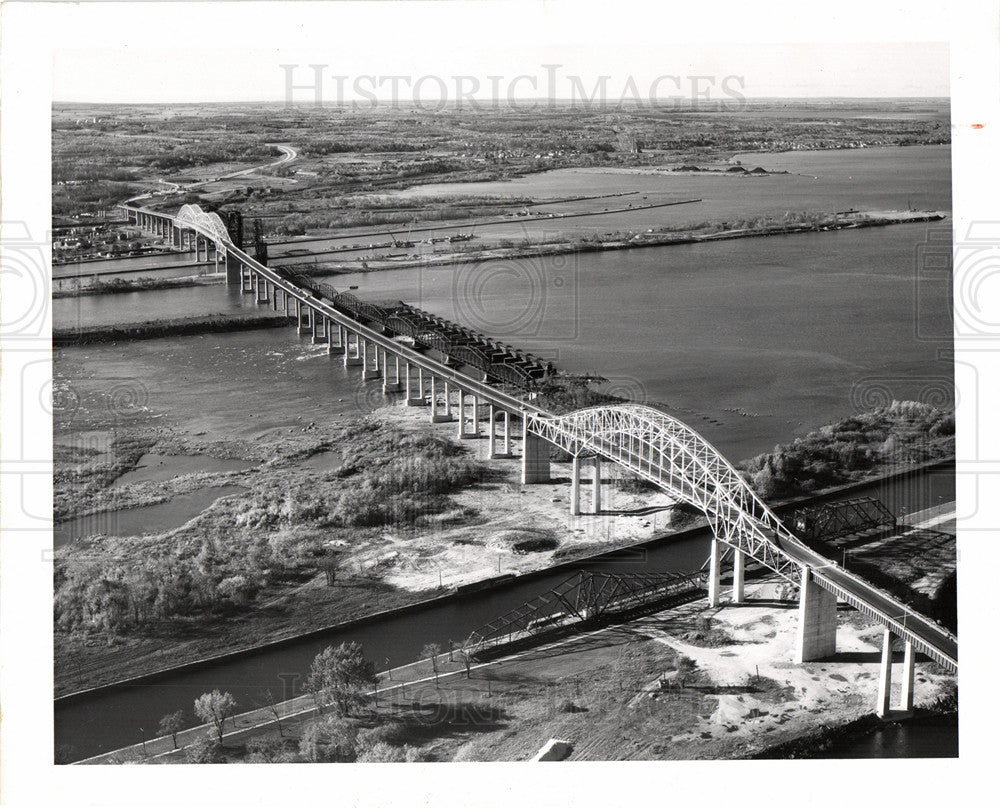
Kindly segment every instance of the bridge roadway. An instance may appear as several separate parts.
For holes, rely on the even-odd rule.
[[[689,488],[699,486],[705,497],[701,502],[682,491],[684,499],[701,508],[709,498],[725,499],[731,506],[733,502],[755,502],[769,518],[765,521],[755,514],[742,510],[730,526],[739,540],[716,535],[719,539],[739,553],[746,553],[788,578],[789,574],[772,560],[775,552],[804,572],[801,596],[805,604],[805,591],[810,578],[826,591],[842,599],[880,624],[885,630],[884,649],[888,647],[890,633],[906,640],[911,680],[912,666],[911,645],[952,670],[957,670],[957,639],[941,626],[910,610],[891,596],[845,570],[809,548],[791,534],[749,488],[731,465],[696,433],[673,418],[672,423],[681,427],[702,452],[707,448],[712,455],[712,461],[728,471],[725,479],[719,478],[717,488],[726,490],[709,492],[704,490],[705,477],[692,477],[686,481]],[[220,253],[226,256],[227,278],[232,283],[237,266],[241,288],[248,271],[256,293],[263,283],[264,299],[257,294],[258,302],[267,302],[278,288],[289,299],[297,301],[297,319],[301,327],[301,306],[338,325],[346,333],[345,358],[350,344],[350,334],[379,347],[385,352],[431,375],[432,383],[436,377],[458,388],[460,398],[459,421],[461,434],[464,427],[464,392],[479,398],[505,413],[521,416],[523,424],[523,481],[527,483],[548,478],[548,452],[540,453],[536,447],[530,451],[536,459],[542,455],[540,474],[529,473],[529,445],[546,440],[562,445],[550,435],[544,438],[529,432],[529,420],[538,423],[558,423],[574,416],[556,416],[430,358],[357,321],[261,264],[220,234],[224,230],[217,216],[186,206],[177,217],[132,206],[123,206],[130,220],[170,236],[177,244],[179,228],[181,244],[184,229],[194,232],[196,251],[199,237],[206,240],[206,257],[209,240],[215,246],[217,263]],[[626,467],[666,488],[662,479],[664,469],[659,468],[659,477],[652,474],[652,448],[648,457],[633,452],[619,442],[612,446],[603,444],[598,435],[588,435],[584,441],[586,453],[594,452]],[[883,677],[887,683],[891,673],[891,654],[883,650]],[[575,450],[564,445],[578,460],[581,450],[578,440]],[[743,540],[749,523],[753,535],[749,544]],[[666,438],[659,435],[661,463]],[[739,481],[739,490],[733,490],[733,474]],[[803,607],[799,620],[806,620],[806,611]],[[774,521],[777,530],[768,525],[766,521]],[[313,333],[316,334],[314,313],[312,320]],[[708,469],[702,458],[701,471]],[[764,542],[753,542],[763,534]],[[742,555],[738,574],[742,577]],[[477,421],[474,427],[478,436],[479,425]],[[328,331],[327,337],[332,347],[332,338]],[[676,442],[676,435],[670,435],[669,439]],[[835,644],[835,621],[832,629]],[[669,474],[679,473],[671,467]],[[652,440],[646,433],[641,438]],[[423,394],[423,383],[421,379],[421,398]],[[495,428],[495,423],[491,423],[491,433]]]
[[[957,670],[958,648],[957,639],[944,628],[926,617],[910,609],[886,593],[813,550],[789,533],[783,534],[765,528],[770,541],[799,568],[807,568],[818,584],[903,639],[914,643],[915,647],[940,664],[952,670]],[[588,440],[588,449],[645,477],[652,479],[644,470],[650,468],[652,458],[619,445],[609,445],[599,437]]]

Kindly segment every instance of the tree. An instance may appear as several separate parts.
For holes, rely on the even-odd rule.
[[[294,753],[286,750],[284,741],[279,738],[264,736],[253,737],[247,744],[247,763],[285,763],[294,761]]]
[[[158,730],[160,735],[170,735],[172,739],[174,749],[178,749],[177,738],[177,733],[183,728],[184,710],[178,710],[162,717],[160,721]]]
[[[195,700],[194,707],[195,714],[206,723],[211,723],[217,731],[219,746],[223,741],[223,726],[226,719],[235,713],[236,701],[230,693],[217,690],[203,694]]]
[[[438,685],[438,656],[441,651],[440,645],[436,643],[428,643],[423,648],[421,652],[421,656],[428,658],[431,663],[435,678],[435,684]]]
[[[305,683],[305,691],[312,693],[318,712],[328,703],[336,703],[345,716],[354,707],[363,705],[369,699],[369,689],[374,687],[377,682],[373,663],[364,658],[362,646],[354,641],[334,647],[328,647],[314,658]]]
[[[278,705],[270,689],[267,689],[265,694],[268,708],[274,716],[279,732],[279,736],[283,738],[283,728],[281,722],[281,717]]]
[[[221,763],[225,761],[221,754],[221,747],[213,738],[203,735],[197,738],[194,742],[186,747],[184,753],[189,763],[203,764],[208,763]]]
[[[337,716],[329,716],[322,721],[313,722],[302,731],[299,743],[299,753],[307,762],[353,762],[357,756],[357,734],[353,726],[344,718]]]
[[[471,678],[471,671],[473,660],[473,655],[469,650],[462,648],[459,652],[466,671],[467,678]]]

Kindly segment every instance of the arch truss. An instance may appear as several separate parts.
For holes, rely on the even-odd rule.
[[[658,410],[638,405],[590,407],[561,416],[538,413],[527,413],[526,428],[574,456],[596,455],[610,460],[658,486],[675,498],[696,507],[705,514],[717,539],[746,554],[788,580],[798,584],[801,565],[780,549],[782,542],[799,543],[724,457],[699,435],[681,422]]]
[[[185,204],[180,209],[178,214],[174,217],[176,225],[195,229],[203,235],[215,241],[217,245],[227,245],[232,243],[227,229],[217,213],[206,213],[198,204]]]

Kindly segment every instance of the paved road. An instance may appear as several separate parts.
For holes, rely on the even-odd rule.
[[[775,542],[787,555],[799,563],[810,567],[815,576],[870,607],[875,611],[901,624],[918,639],[956,663],[958,658],[957,642],[945,629],[929,619],[911,610],[890,596],[801,543],[778,537]]]

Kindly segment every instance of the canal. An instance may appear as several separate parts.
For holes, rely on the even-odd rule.
[[[413,662],[426,642],[438,642],[445,648],[450,640],[460,644],[476,628],[557,584],[572,574],[564,569],[458,598],[445,599],[418,610],[390,616],[358,626],[335,630],[197,669],[168,674],[151,682],[56,701],[54,714],[55,744],[64,759],[78,760],[142,741],[139,727],[154,728],[165,714],[184,708],[190,726],[195,723],[190,709],[196,697],[216,687],[231,692],[243,710],[264,704],[266,689],[284,699],[300,693],[298,687],[314,656],[329,645],[350,641],[359,641],[379,669]],[[706,528],[654,546],[614,552],[579,566],[594,571],[636,572],[687,571],[699,568],[706,558],[711,534]],[[935,502],[955,500],[954,467],[946,466],[911,477],[876,483],[849,496],[877,496],[897,514],[912,512]],[[879,749],[878,744],[864,748]]]

